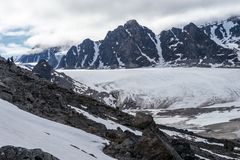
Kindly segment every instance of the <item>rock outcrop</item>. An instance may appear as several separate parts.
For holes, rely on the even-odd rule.
[[[38,75],[40,76],[38,77],[44,78],[48,80],[51,80],[52,79],[53,67],[50,65],[49,64],[46,60],[42,59],[43,60],[40,60],[36,66],[35,65],[32,71],[34,73]]]
[[[45,152],[40,149],[27,149],[19,147],[9,146],[5,146],[1,148],[0,149],[0,160],[59,160],[59,159],[50,154]]]

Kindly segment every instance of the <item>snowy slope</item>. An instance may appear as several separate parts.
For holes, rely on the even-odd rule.
[[[237,51],[239,56],[238,60],[239,58],[240,60],[240,36],[239,38],[240,30],[240,17],[232,17],[226,20],[220,21],[219,21],[212,23],[207,24],[202,26],[200,26],[207,35],[214,41],[219,45],[225,48],[233,49]]]
[[[166,108],[171,109],[197,107],[201,107],[228,102],[234,102],[239,101],[240,95],[240,85],[239,81],[240,77],[240,70],[234,69],[224,69],[192,68],[155,68],[151,69],[111,70],[61,70],[66,74],[76,80],[91,86],[97,86],[110,92],[116,90],[118,90],[120,94],[118,99],[119,103],[123,103],[128,97],[138,101],[139,106],[146,108]]]
[[[0,99],[0,147],[7,145],[12,145],[31,149],[34,148],[40,148],[62,160],[97,160],[95,159],[104,160],[108,160],[113,159],[106,155],[101,151],[104,146],[108,141],[94,135],[85,132],[81,130],[70,127],[47,120],[33,115],[29,113],[23,111],[19,109],[15,106],[7,102]]]

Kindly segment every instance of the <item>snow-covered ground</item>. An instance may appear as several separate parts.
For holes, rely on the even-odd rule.
[[[36,148],[40,148],[62,160],[97,160],[111,160],[112,158],[105,155],[102,151],[104,144],[108,143],[108,141],[94,135],[85,132],[81,130],[60,124],[44,119],[23,111],[19,109],[15,106],[7,102],[0,99],[0,147],[7,145],[13,145],[18,147],[22,147],[30,149]],[[94,155],[95,157],[91,156]]]
[[[137,69],[101,70],[59,70],[76,80],[86,84],[91,87],[100,90],[104,90],[108,92],[118,91],[119,95],[117,101],[117,105],[124,104],[125,100],[130,99],[134,101],[140,108],[128,109],[127,112],[134,114],[134,112],[139,110],[151,112],[157,123],[171,125],[177,127],[190,129],[194,127],[196,132],[200,126],[202,130],[204,126],[219,123],[229,122],[231,120],[240,118],[240,110],[237,108],[230,110],[219,111],[218,109],[225,107],[240,107],[240,69],[208,68],[145,68],[143,69]],[[215,109],[208,112],[202,112],[200,111],[190,116],[182,115],[158,115],[159,112],[170,110],[174,111],[180,109],[192,109],[190,108],[211,109]]]

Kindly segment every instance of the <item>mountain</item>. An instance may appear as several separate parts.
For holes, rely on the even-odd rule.
[[[39,61],[43,59],[46,60],[48,60],[48,62],[53,68],[57,67],[60,61],[60,60],[65,53],[66,48],[69,48],[64,46],[60,47],[53,47],[45,49],[42,49],[38,47],[34,47],[31,52],[33,52],[32,54],[28,54],[20,56],[16,61],[22,63],[28,64],[31,63],[35,64]]]
[[[211,64],[218,64],[224,66],[229,65],[233,65],[238,62],[238,57],[237,53],[233,50],[226,48],[222,47],[212,40],[199,28],[195,24],[191,23],[181,29],[177,28],[173,28],[170,30],[161,32],[160,37],[161,45],[162,49],[162,53],[165,61],[173,64],[177,64],[191,66],[208,66]]]
[[[240,54],[240,17],[238,17],[234,16],[227,19],[227,20],[215,22],[204,25],[201,26],[201,31],[202,29],[205,33],[207,35],[214,41],[219,45],[225,48],[226,48],[234,50]]]
[[[104,40],[98,42],[94,42],[89,39],[84,40],[82,43],[77,46],[73,46],[62,59],[59,65],[59,68],[114,68],[124,67],[128,68],[132,68],[156,65],[160,60],[161,55],[159,47],[160,43],[156,35],[149,29],[138,24],[136,20],[131,20],[124,25],[119,27],[113,31],[108,32]]]
[[[40,59],[46,59],[55,68],[75,69],[76,68],[94,69],[109,68],[136,68],[154,66],[189,66],[212,67],[239,67],[240,43],[240,35],[239,31],[240,25],[240,21],[238,17],[232,17],[226,20],[200,26],[190,23],[182,28],[173,28],[169,30],[163,31],[158,35],[154,33],[148,28],[139,24],[136,20],[131,20],[122,25],[118,26],[115,30],[109,31],[104,39],[99,41],[94,41],[90,39],[86,39],[78,45],[71,47],[60,59],[55,56],[58,51],[54,49],[45,50],[41,53],[28,56],[29,55],[22,56],[18,61],[23,63],[30,62],[36,62]]]
[[[211,159],[228,160],[237,158],[239,154],[238,149],[240,145],[237,141],[233,141],[202,137],[190,132],[174,128],[156,124],[151,116],[141,112],[137,113],[133,116],[97,101],[88,96],[83,95],[72,89],[62,87],[56,83],[46,79],[28,70],[23,69],[10,62],[0,61],[0,148],[0,159],[16,159],[20,160],[29,159],[33,159],[37,160],[44,159],[76,160],[80,157],[84,160],[98,159],[101,160],[115,159],[124,160],[144,160],[148,159],[169,160],[188,160]],[[43,68],[46,64],[43,60],[39,65],[43,64]]]

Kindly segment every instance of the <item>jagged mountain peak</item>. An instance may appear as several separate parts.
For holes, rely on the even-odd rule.
[[[124,25],[125,28],[130,28],[135,27],[133,28],[140,27],[142,26],[136,21],[138,20],[133,19],[132,20],[128,20]]]
[[[187,24],[189,25],[184,26],[184,28],[182,29],[187,30],[198,29],[197,25],[191,22],[192,23]]]
[[[94,41],[89,38],[85,39],[84,39],[82,43],[87,43],[92,42]]]
[[[136,21],[138,20],[132,19],[130,20],[129,20],[124,24],[129,25],[138,25],[140,24]]]
[[[227,21],[238,22],[240,21],[240,15],[234,15],[236,16],[231,16],[231,17],[227,19]]]

